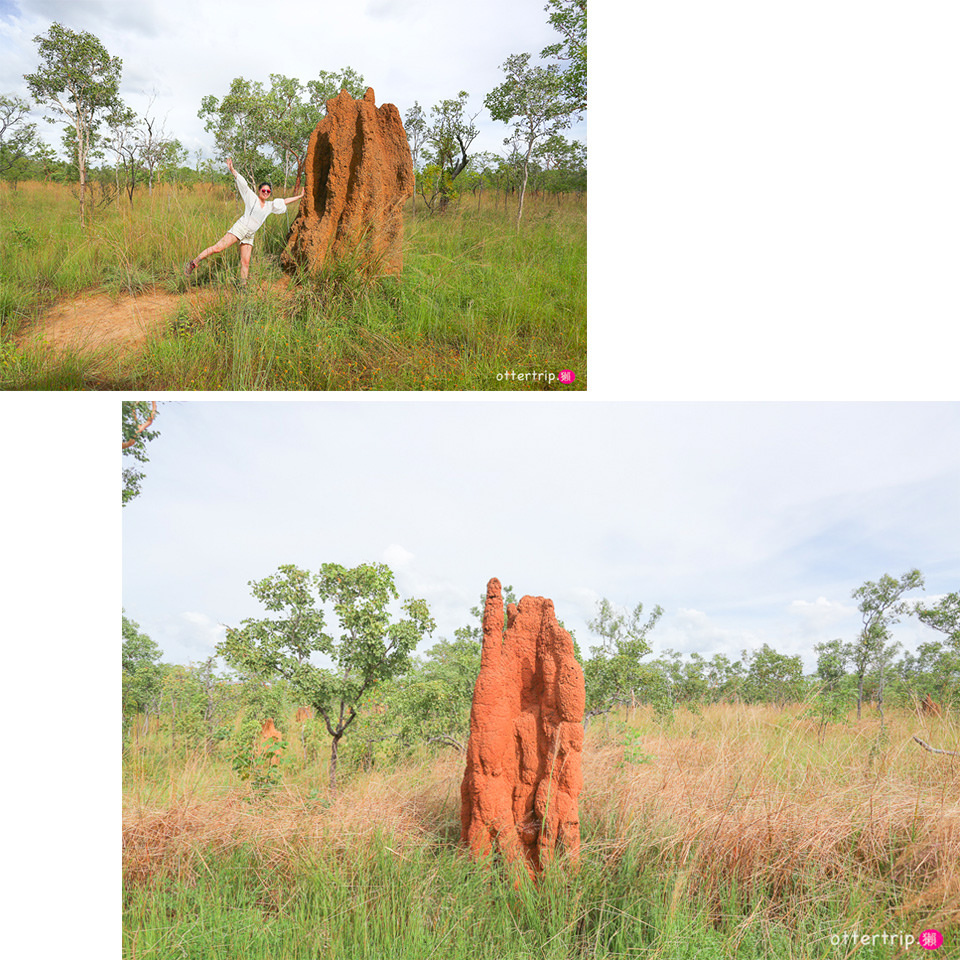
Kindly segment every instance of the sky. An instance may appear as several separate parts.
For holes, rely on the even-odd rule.
[[[766,643],[815,667],[814,643],[856,636],[861,619],[850,593],[864,582],[918,568],[926,575],[925,601],[960,587],[960,406],[953,404],[767,404],[418,401],[343,401],[323,402],[162,402],[140,496],[122,510],[122,603],[128,616],[161,647],[168,662],[200,661],[211,655],[225,628],[265,614],[247,586],[287,563],[315,571],[324,563],[386,563],[394,572],[400,596],[426,598],[438,627],[418,652],[473,621],[470,613],[494,575],[521,595],[548,596],[584,651],[598,642],[587,626],[603,596],[621,608],[662,606],[664,617],[650,635],[655,654],[670,650],[732,657]],[[939,636],[910,619],[894,629],[907,648]]]
[[[0,91],[30,98],[23,76],[38,69],[36,36],[46,33],[52,22],[97,36],[111,55],[123,59],[121,98],[141,116],[148,110],[165,123],[167,133],[182,142],[193,165],[197,149],[210,159],[216,149],[198,114],[203,96],[223,97],[236,76],[259,81],[269,88],[271,72],[308,82],[322,70],[335,72],[349,65],[375,90],[378,105],[388,101],[398,106],[402,116],[418,101],[428,116],[431,106],[468,91],[468,116],[478,112],[477,125],[481,132],[472,150],[502,153],[507,126],[491,119],[483,106],[484,97],[503,80],[501,65],[513,53],[530,52],[536,59],[543,48],[561,39],[543,12],[547,0],[487,0],[480,11],[464,17],[446,0],[356,0],[350,3],[233,0],[229,3],[189,0],[0,0]],[[58,149],[63,126],[42,125]],[[585,140],[584,125],[576,137]]]

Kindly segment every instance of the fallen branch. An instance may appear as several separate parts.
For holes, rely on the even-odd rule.
[[[916,736],[913,736],[913,740],[917,742],[922,747],[932,753],[954,756],[960,756],[960,752],[941,749],[932,747]]]
[[[462,753],[465,752],[465,747],[458,741],[451,737],[443,735],[428,738],[427,742],[430,743],[437,742],[451,747]]]

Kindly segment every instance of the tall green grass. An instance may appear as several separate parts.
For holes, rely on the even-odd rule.
[[[226,188],[156,189],[153,195],[98,208],[86,232],[77,223],[75,200],[66,187],[24,183],[16,190],[0,188],[0,386],[8,389],[349,390],[461,390],[584,389],[586,385],[586,203],[529,203],[519,233],[509,212],[491,201],[479,210],[472,201],[438,216],[406,210],[403,276],[370,280],[342,263],[289,286],[278,265],[291,217],[271,217],[258,234],[249,288],[238,290],[239,261],[236,247],[205,261],[191,279],[183,276],[184,263],[223,234],[236,212],[236,199]],[[36,349],[25,335],[41,330],[44,313],[56,301],[95,289],[120,297],[160,290],[171,295],[170,322],[136,354],[88,355],[80,344],[71,352]],[[563,369],[575,371],[576,383],[562,386],[555,376]],[[209,294],[198,315],[186,293]]]
[[[292,720],[282,723],[291,745],[278,788],[257,792],[239,784],[223,758],[173,749],[166,734],[151,735],[128,750],[124,773],[124,956],[208,958],[577,958],[885,958],[918,955],[907,939],[937,927],[946,939],[937,956],[960,956],[960,762],[927,754],[911,742],[914,731],[938,743],[954,744],[958,729],[948,721],[926,721],[906,713],[894,719],[888,743],[870,759],[875,723],[837,728],[822,746],[813,723],[796,710],[720,706],[678,716],[666,727],[643,709],[591,724],[587,731],[581,808],[582,850],[578,865],[559,859],[537,883],[520,882],[500,864],[474,862],[458,843],[460,756],[421,751],[400,762],[352,772],[337,795],[326,790],[323,758],[304,755]]]

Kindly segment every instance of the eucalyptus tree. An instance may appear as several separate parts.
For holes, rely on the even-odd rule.
[[[563,71],[564,93],[578,111],[585,110],[587,99],[587,0],[549,0],[544,9],[550,13],[549,22],[563,36],[561,40],[543,49],[540,55],[545,58],[555,58],[566,67]]]
[[[426,116],[419,102],[415,101],[414,106],[409,109],[404,117],[404,129],[410,146],[415,182],[419,172],[420,152],[423,146],[427,129],[427,123]],[[416,210],[416,186],[415,184],[413,200],[413,209]]]
[[[410,666],[412,650],[436,626],[423,599],[407,599],[400,604],[405,617],[395,620],[389,608],[399,597],[390,568],[382,564],[363,564],[351,569],[328,562],[316,575],[292,565],[282,565],[272,576],[248,583],[253,594],[273,616],[244,620],[240,627],[230,628],[216,650],[228,664],[245,676],[286,679],[298,696],[321,717],[331,738],[329,777],[331,789],[336,789],[339,743],[356,718],[362,704],[377,684],[401,673]],[[340,627],[337,636],[327,631],[325,604],[330,604]],[[323,665],[313,659],[317,655],[323,659]]]
[[[954,591],[943,596],[936,603],[929,606],[918,604],[914,611],[917,616],[924,624],[946,635],[950,644],[960,654],[960,591]]]
[[[902,598],[905,592],[924,587],[924,577],[918,569],[912,569],[897,579],[885,573],[877,582],[867,581],[852,592],[852,597],[859,601],[858,608],[861,612],[863,626],[850,651],[850,658],[857,681],[857,718],[861,717],[864,683],[867,675],[872,668],[878,671],[880,686],[880,697],[882,703],[882,689],[886,668],[899,645],[886,643],[890,638],[889,628],[910,610],[910,603]]]
[[[530,64],[530,53],[511,55],[502,66],[505,76],[505,81],[488,94],[484,102],[492,117],[505,123],[513,123],[512,134],[503,141],[507,145],[514,144],[522,158],[522,174],[516,224],[519,230],[533,149],[538,143],[548,138],[559,135],[560,131],[570,125],[573,104],[565,98],[563,78],[559,67],[555,64],[544,66]]]
[[[46,34],[35,37],[41,62],[36,73],[24,75],[31,94],[39,104],[46,104],[62,115],[75,135],[80,184],[80,221],[85,223],[85,192],[87,180],[87,164],[93,138],[102,120],[119,107],[119,88],[123,60],[111,56],[97,37],[86,31],[77,33],[54,22]],[[62,122],[53,117],[45,117],[50,122]]]
[[[29,156],[38,144],[36,124],[26,122],[30,109],[29,102],[17,96],[0,95],[0,176],[10,179],[15,183],[22,177]]]
[[[198,117],[204,121],[205,130],[213,134],[218,153],[223,159],[232,158],[234,163],[249,181],[255,181],[258,167],[266,166],[266,159],[261,151],[267,142],[266,125],[264,121],[266,113],[266,99],[262,84],[248,80],[242,76],[231,81],[229,90],[222,100],[212,95],[203,97]]]

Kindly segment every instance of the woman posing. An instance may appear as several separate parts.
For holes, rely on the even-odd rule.
[[[212,254],[221,252],[236,243],[240,242],[241,274],[241,286],[246,285],[251,259],[254,234],[264,222],[270,213],[283,214],[287,205],[300,200],[304,195],[303,191],[298,196],[285,199],[270,200],[273,188],[269,182],[262,183],[255,194],[243,177],[235,170],[232,159],[227,159],[227,167],[234,177],[236,184],[245,205],[244,214],[229,229],[217,243],[207,248],[185,266],[185,274],[190,275],[201,261]]]

